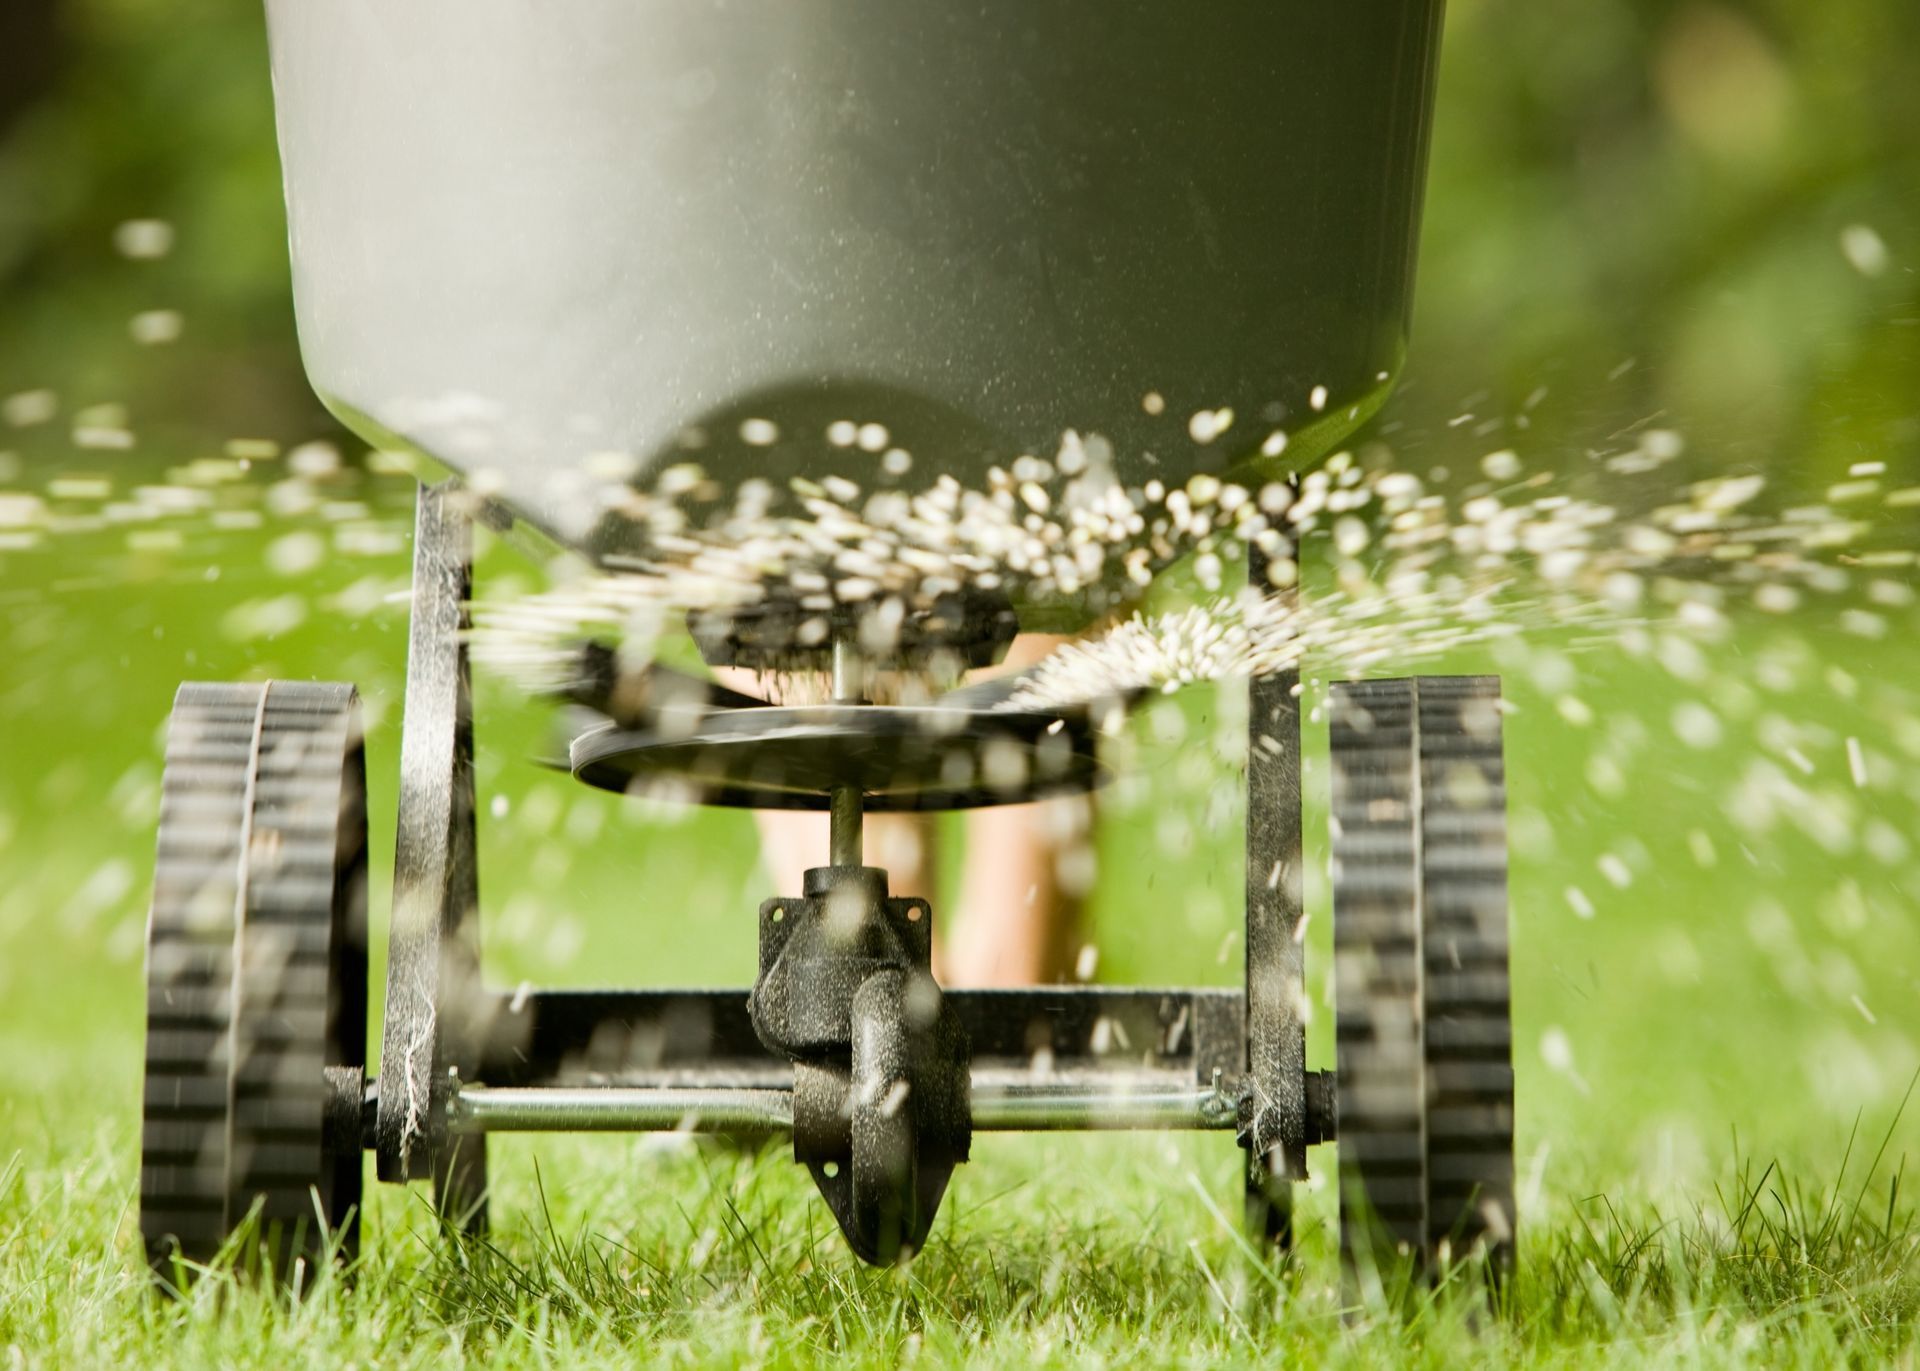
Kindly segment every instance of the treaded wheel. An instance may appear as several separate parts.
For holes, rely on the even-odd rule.
[[[1491,676],[1338,683],[1332,690],[1331,724],[1338,1127],[1342,1253],[1350,1268],[1377,1272],[1395,1252],[1413,1256],[1428,1275],[1456,1259],[1485,1254],[1497,1276],[1511,1265],[1515,1224],[1506,831],[1499,681]]]
[[[139,1218],[149,1263],[163,1284],[173,1280],[177,1261],[210,1262],[257,1207],[266,1268],[281,1279],[335,1247],[349,1257],[357,1246],[363,1160],[357,1138],[329,1145],[329,1068],[337,1081],[356,1082],[365,1065],[367,960],[365,771],[357,695],[345,684],[274,682],[265,684],[183,684],[176,697],[168,735],[147,958],[147,1024]]]

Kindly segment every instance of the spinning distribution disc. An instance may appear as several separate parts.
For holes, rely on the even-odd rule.
[[[1095,733],[1086,715],[991,711],[934,706],[829,705],[711,710],[690,719],[683,730],[623,730],[609,723],[577,736],[571,747],[571,767],[577,778],[605,789],[686,799],[711,805],[824,811],[833,788],[857,786],[869,811],[946,810],[1016,803],[1097,788],[1107,777],[1095,754]]]

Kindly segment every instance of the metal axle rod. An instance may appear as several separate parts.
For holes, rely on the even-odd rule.
[[[449,1104],[448,1124],[457,1133],[572,1131],[684,1132],[772,1135],[789,1133],[793,1125],[792,1091],[742,1088],[510,1087],[461,1086]],[[1178,1081],[1156,1082],[1139,1080],[1042,1082],[976,1072],[971,1085],[972,1128],[979,1131],[1133,1130],[1198,1130],[1235,1128],[1236,1103],[1223,1092]]]

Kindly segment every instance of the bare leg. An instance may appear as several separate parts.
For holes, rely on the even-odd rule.
[[[1065,980],[1074,973],[1079,948],[1082,903],[1093,881],[1090,808],[1083,798],[974,810],[967,814],[966,862],[960,895],[946,945],[936,951],[936,974],[945,984],[979,987],[1012,987]],[[1035,633],[1017,638],[998,671],[1022,670],[1038,662],[1065,640]]]
[[[972,811],[967,818],[967,861],[952,934],[936,959],[936,975],[945,984],[978,987],[1009,987],[1065,980],[1074,973],[1079,946],[1082,903],[1092,878],[1090,807],[1083,797]]]

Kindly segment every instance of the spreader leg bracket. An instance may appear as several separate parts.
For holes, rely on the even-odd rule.
[[[889,898],[883,870],[838,864],[806,872],[804,897],[767,901],[760,918],[761,971],[749,1004],[754,1027],[762,1045],[792,1061],[794,1158],[808,1167],[855,1253],[874,1264],[891,1264],[922,1247],[954,1166],[968,1157],[971,1135],[968,1095],[970,1054],[967,1033],[931,976],[931,910],[924,900]]]
[[[389,1182],[433,1177],[439,1211],[470,1229],[485,1225],[485,1140],[449,1137],[445,1115],[454,1072],[475,1077],[485,1030],[479,1017],[490,1002],[480,985],[471,693],[465,633],[471,584],[472,530],[464,492],[449,483],[421,487],[418,497],[386,1010],[376,1131],[378,1175]]]
[[[1304,962],[1300,935],[1303,906],[1300,725],[1297,670],[1254,677],[1249,683],[1245,900],[1245,982],[1247,1025],[1245,1068],[1252,1086],[1249,1115],[1241,1131],[1248,1164],[1247,1217],[1253,1236],[1283,1245],[1291,1243],[1291,1182],[1305,1178],[1308,1129],[1303,1015]],[[1285,594],[1268,585],[1267,560],[1257,547],[1249,544],[1249,585],[1267,595]]]

